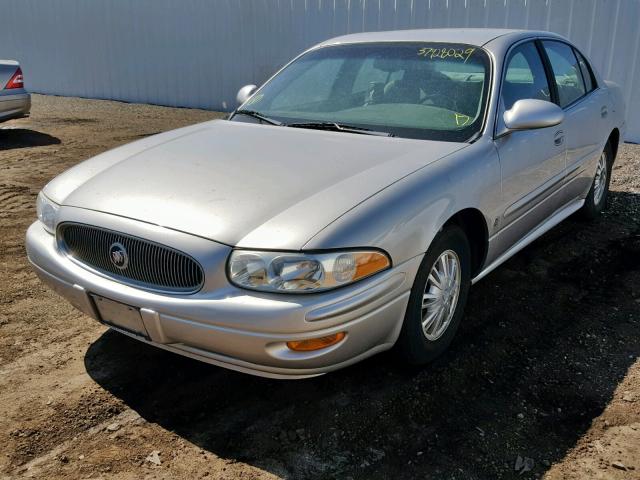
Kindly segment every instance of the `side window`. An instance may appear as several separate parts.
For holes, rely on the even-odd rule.
[[[585,95],[586,91],[579,65],[571,47],[564,43],[553,41],[542,41],[548,57],[557,84],[560,106],[564,107],[572,103],[576,100]]]
[[[547,78],[543,64],[537,49],[533,42],[528,42],[518,46],[512,50],[507,61],[507,66],[503,83],[501,94],[505,110],[510,109],[517,100],[526,99],[537,99],[550,101],[550,92]]]
[[[574,51],[577,57],[580,69],[585,83],[586,91],[589,92],[596,88],[596,84],[594,76],[592,70],[590,66],[584,57],[576,49]]]

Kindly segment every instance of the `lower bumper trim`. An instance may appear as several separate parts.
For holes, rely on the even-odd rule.
[[[110,326],[113,330],[158,348],[210,364],[243,373],[266,378],[295,380],[311,378],[323,375],[332,371],[337,370],[358,362],[368,357],[392,348],[393,343],[379,345],[366,352],[341,363],[319,369],[290,369],[271,367],[265,367],[222,355],[177,343],[173,344],[160,344],[146,339],[114,326]]]

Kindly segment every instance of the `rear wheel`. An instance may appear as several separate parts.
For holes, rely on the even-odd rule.
[[[470,247],[464,231],[455,225],[444,228],[434,239],[421,264],[412,288],[402,329],[396,347],[397,351],[410,365],[423,365],[439,356],[451,342],[461,321],[470,285]]]
[[[591,188],[585,200],[585,204],[580,211],[581,216],[588,220],[593,220],[599,216],[606,206],[607,201],[613,161],[613,155],[611,147],[608,142],[599,159],[594,178]]]

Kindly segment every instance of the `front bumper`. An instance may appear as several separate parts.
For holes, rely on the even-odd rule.
[[[146,335],[138,335],[122,330],[126,334],[164,349],[210,363],[243,372],[275,378],[303,378],[317,375],[349,365],[392,346],[399,335],[412,283],[421,259],[418,257],[349,287],[323,293],[303,295],[266,294],[238,289],[226,281],[224,266],[230,247],[186,234],[109,215],[90,212],[93,224],[153,239],[163,238],[163,243],[194,255],[200,261],[208,275],[203,289],[194,295],[171,295],[154,293],[125,285],[85,269],[61,253],[53,236],[46,232],[38,221],[27,230],[26,242],[28,257],[39,277],[54,290],[83,312],[97,320],[101,320],[91,294],[102,296],[140,309]],[[324,336],[345,331],[346,338],[334,346],[311,352],[294,352],[285,347],[287,341]],[[86,220],[87,211],[65,207],[66,216],[76,221]]]

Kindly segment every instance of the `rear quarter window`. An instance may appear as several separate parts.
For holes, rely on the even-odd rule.
[[[575,54],[578,60],[578,62],[585,84],[586,92],[589,92],[595,89],[597,86],[593,72],[591,67],[587,61],[582,54],[578,51],[574,49]]]

